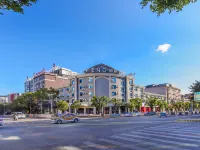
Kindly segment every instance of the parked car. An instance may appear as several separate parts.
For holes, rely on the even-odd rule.
[[[134,112],[133,115],[137,116],[141,116],[141,112]]]
[[[3,117],[0,116],[0,126],[3,126]]]
[[[159,115],[160,119],[162,117],[167,117],[167,113],[165,112],[161,112]]]
[[[68,123],[69,122],[73,123],[77,123],[81,120],[74,114],[64,114],[60,116],[55,116],[51,118],[52,123],[57,124]]]
[[[25,119],[26,118],[25,114],[24,114],[21,112],[16,112],[12,115],[15,116],[13,115],[17,115],[18,119]]]
[[[174,116],[175,116],[175,112],[171,112],[171,115]]]
[[[189,114],[188,110],[187,112],[186,110],[185,115],[188,116]]]
[[[156,115],[156,112],[147,112],[149,113],[145,113],[144,116],[151,116]]]

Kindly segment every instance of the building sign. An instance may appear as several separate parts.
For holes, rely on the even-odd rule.
[[[194,101],[200,101],[200,92],[195,92],[194,95]]]
[[[97,65],[88,69],[83,72],[86,73],[110,73],[119,74],[121,73],[117,70],[113,69],[113,68],[103,64],[99,64],[101,65]]]

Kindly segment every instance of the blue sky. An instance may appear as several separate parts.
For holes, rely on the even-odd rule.
[[[35,5],[25,9],[25,14],[23,15],[11,12],[4,12],[4,16],[0,16],[0,62],[1,66],[0,75],[0,94],[7,94],[13,92],[24,92],[24,81],[27,75],[30,76],[34,73],[39,72],[43,68],[50,69],[53,63],[70,69],[80,73],[89,67],[99,63],[104,63],[126,73],[136,73],[136,78],[135,83],[142,85],[165,83],[168,82],[174,84],[182,89],[185,94],[188,90],[188,86],[196,80],[199,80],[200,74],[199,68],[200,64],[199,55],[200,57],[200,18],[198,14],[200,14],[200,2],[186,6],[182,12],[170,14],[166,13],[158,17],[149,10],[149,8],[142,9],[139,4],[140,0],[135,1],[131,0],[122,1],[110,0],[75,0],[73,1],[59,0],[59,3],[54,1],[42,0]],[[156,51],[158,46],[166,43],[171,45],[170,49],[166,52]]]

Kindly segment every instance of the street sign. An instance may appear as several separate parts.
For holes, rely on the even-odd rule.
[[[200,103],[200,92],[195,92],[194,95],[194,101],[199,101]]]

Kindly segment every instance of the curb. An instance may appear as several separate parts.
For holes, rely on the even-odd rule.
[[[178,120],[176,121],[178,122],[200,122],[200,119],[180,119]]]

